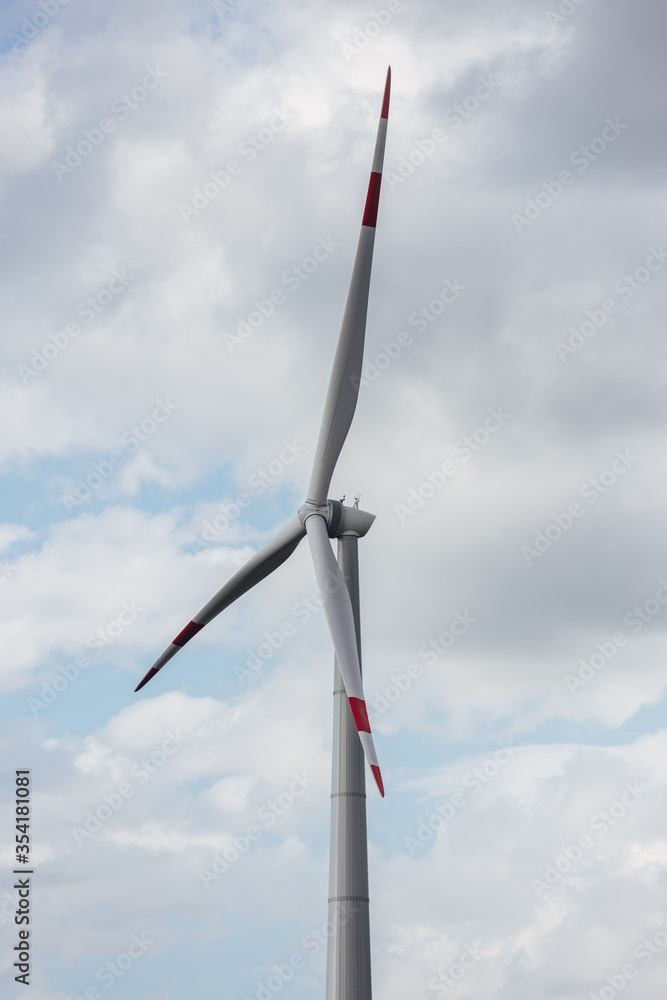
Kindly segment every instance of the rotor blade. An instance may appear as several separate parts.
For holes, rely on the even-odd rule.
[[[318,504],[325,503],[335,467],[351,424],[356,407],[362,368],[370,278],[388,118],[391,72],[389,67],[386,83],[367,197],[349,291],[330,380],[307,499]]]
[[[140,690],[190,639],[227,607],[280,566],[293,552],[306,533],[305,527],[296,519],[291,522],[257,553],[251,557],[217,593],[181,632],[158,659],[136,688],[135,692]]]
[[[384,788],[372,737],[364,695],[353,611],[348,589],[330,543],[326,521],[321,515],[313,514],[306,518],[306,529],[313,559],[319,588],[323,598],[323,604],[338,664],[362,746],[380,793],[384,798]]]

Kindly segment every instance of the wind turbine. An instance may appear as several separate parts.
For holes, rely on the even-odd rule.
[[[152,666],[135,690],[140,690],[194,636],[227,607],[284,563],[307,535],[335,655],[334,680],[334,716],[331,827],[328,960],[327,965],[327,1000],[371,1000],[371,980],[364,754],[382,797],[384,788],[373,741],[362,685],[358,567],[358,539],[367,533],[376,516],[327,497],[332,476],[353,419],[360,385],[370,280],[389,108],[391,73],[388,69],[368,190],[350,286],[324,408],[324,413],[307,498],[293,520],[243,566],[186,626]],[[338,539],[338,560],[334,555],[329,541]]]

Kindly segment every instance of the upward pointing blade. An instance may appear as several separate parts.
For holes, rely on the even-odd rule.
[[[370,279],[388,117],[391,74],[389,67],[386,83],[366,203],[350,287],[329,385],[313,470],[307,496],[308,500],[317,504],[325,503],[335,467],[355,412],[361,377]]]
[[[324,608],[335,651],[338,664],[362,746],[380,792],[384,798],[384,789],[368,718],[363,688],[352,605],[346,583],[332,550],[325,519],[321,515],[313,514],[308,517],[305,522],[319,588],[324,600]]]
[[[140,690],[190,639],[221,612],[286,561],[299,544],[306,532],[304,526],[296,519],[291,522],[257,553],[249,559],[180,633],[154,664],[136,688],[135,692]]]

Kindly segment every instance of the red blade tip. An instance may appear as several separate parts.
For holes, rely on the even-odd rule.
[[[157,669],[151,668],[140,682],[135,689],[135,693],[139,691],[147,682],[153,678],[158,671]]]
[[[385,89],[381,114],[381,118],[388,119],[390,94],[391,80],[391,67],[388,67]]]
[[[385,794],[384,787],[380,770],[379,766],[375,765],[371,765],[371,769],[377,785],[379,792],[384,799]]]

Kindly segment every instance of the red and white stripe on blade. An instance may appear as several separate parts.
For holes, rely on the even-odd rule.
[[[359,239],[347,301],[330,379],[314,464],[307,496],[308,500],[321,505],[326,501],[333,473],[352,421],[356,407],[362,371],[369,288],[388,118],[391,76],[390,68],[387,77],[370,179]]]
[[[285,562],[305,535],[305,528],[297,517],[280,531],[273,539],[243,565],[179,634],[154,664],[136,688],[135,692],[140,690],[182,647],[208,623],[240,597]]]
[[[323,598],[325,614],[332,638],[338,664],[363,749],[381,795],[384,796],[384,788],[372,737],[363,689],[353,610],[348,590],[338,563],[332,550],[325,518],[318,514],[307,516],[305,524],[314,564],[319,589]]]

